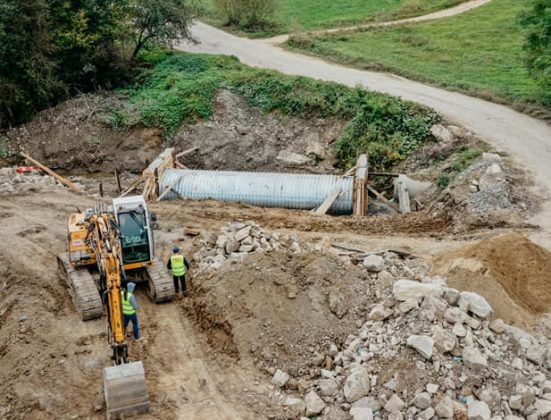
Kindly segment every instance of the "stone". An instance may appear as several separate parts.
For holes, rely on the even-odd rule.
[[[290,378],[289,374],[279,369],[278,369],[273,376],[271,382],[273,384],[280,388],[283,387],[289,382]]]
[[[531,405],[535,402],[535,392],[533,388],[527,385],[521,383],[517,383],[515,387],[514,392],[522,397],[522,405],[523,407],[527,407]]]
[[[410,311],[419,307],[419,303],[417,299],[410,299],[403,302],[398,306],[399,311],[403,314],[410,312]]]
[[[454,308],[449,308],[445,311],[444,316],[445,320],[451,324],[463,323],[463,322],[467,316],[462,310],[456,307],[452,307]]]
[[[225,243],[225,253],[228,255],[238,251],[240,247],[240,246],[239,242],[233,239],[229,240]]]
[[[440,124],[438,124],[431,127],[430,131],[434,138],[440,142],[447,143],[453,142],[454,140],[454,136],[447,128]]]
[[[398,395],[394,394],[392,396],[385,405],[385,410],[389,413],[395,413],[399,412],[403,409],[405,405],[404,401],[399,398]]]
[[[461,292],[458,303],[460,307],[484,319],[488,317],[493,311],[493,310],[484,297],[483,297],[476,293],[472,292]]]
[[[373,420],[373,411],[371,408],[365,407],[352,407],[350,411],[350,416],[351,414],[353,420]]]
[[[352,404],[353,408],[357,407],[362,408],[360,407],[365,407],[369,408],[373,411],[380,411],[382,406],[379,400],[373,397],[363,397],[358,400]]]
[[[435,407],[435,412],[438,417],[445,419],[449,419],[453,418],[454,414],[454,406],[453,401],[449,396],[445,396]]]
[[[463,349],[462,354],[463,360],[466,366],[474,369],[482,369],[487,367],[487,360],[477,347],[473,346],[468,346]]]
[[[426,385],[426,389],[428,393],[432,395],[436,394],[437,391],[438,393],[439,385],[431,383],[430,383]]]
[[[491,420],[491,413],[490,409],[486,403],[481,401],[473,401],[468,404],[467,416],[469,420]]]
[[[283,149],[278,155],[276,159],[285,163],[293,165],[303,165],[308,163],[312,160],[307,156],[289,151]]]
[[[345,381],[343,389],[344,395],[348,402],[352,403],[369,394],[370,390],[370,383],[367,371],[363,368],[359,368],[352,371]]]
[[[450,352],[456,347],[457,341],[454,335],[448,332],[443,328],[439,326],[435,326],[432,331],[433,335],[432,337],[434,341],[436,347],[440,352],[445,353]]]
[[[458,301],[460,296],[460,292],[458,290],[451,288],[444,288],[444,298],[449,305],[456,305]]]
[[[543,346],[535,345],[530,345],[527,350],[526,355],[527,360],[537,365],[541,365],[543,362],[545,357],[546,351],[546,350]]]
[[[306,155],[308,156],[312,156],[318,160],[322,160],[326,158],[326,153],[325,148],[323,144],[317,141],[311,141],[307,146],[306,151]]]
[[[502,160],[500,155],[493,153],[483,153],[482,157],[485,162],[501,164]]]
[[[547,400],[540,399],[536,399],[534,406],[540,418],[544,418],[551,413],[551,401]]]
[[[420,299],[428,296],[441,297],[444,292],[442,287],[440,284],[428,283],[422,283],[404,279],[400,279],[393,284],[393,294],[396,299],[400,301],[406,301],[410,299]]]
[[[237,231],[234,235],[234,239],[239,242],[243,241],[245,239],[250,236],[251,227],[249,226],[247,226]]]
[[[422,410],[424,410],[430,407],[431,405],[431,397],[429,393],[427,392],[422,392],[418,394],[417,394],[413,400],[413,404],[418,408]]]
[[[435,413],[435,410],[431,407],[428,408],[420,413],[419,414],[417,418],[420,420],[430,420],[434,417]]]
[[[467,335],[467,331],[465,327],[460,323],[456,323],[452,329],[452,333],[456,336],[461,338],[466,336]]]
[[[419,353],[426,359],[431,359],[433,353],[434,341],[431,337],[418,335],[411,335],[407,341],[407,345],[413,348]]]
[[[383,257],[376,255],[371,254],[373,255],[368,255],[363,261],[363,265],[368,271],[377,273],[382,271],[384,268],[384,261]]]
[[[463,127],[453,126],[455,125],[451,125],[447,126],[447,128],[455,137],[460,138],[465,138],[467,137],[469,133],[467,129]]]
[[[242,253],[248,253],[252,252],[254,247],[251,245],[241,245],[239,249],[239,252]]]
[[[319,394],[323,397],[331,397],[335,395],[338,391],[339,389],[338,382],[334,379],[326,379],[322,380],[319,380],[317,383],[319,390]]]
[[[288,411],[293,417],[293,418],[297,418],[303,415],[306,409],[306,405],[304,401],[302,399],[291,397],[289,397],[285,400],[284,405]]]
[[[304,401],[306,406],[306,416],[309,417],[319,414],[325,408],[325,404],[323,400],[317,395],[315,391],[311,390],[305,397]]]
[[[515,410],[519,411],[523,410],[524,406],[523,401],[523,397],[520,395],[514,395],[509,398],[509,407]]]
[[[393,311],[387,308],[382,304],[377,304],[371,311],[369,315],[369,319],[375,321],[381,321],[385,320],[390,317],[393,313]]]
[[[334,314],[337,318],[342,319],[345,314],[347,313],[348,309],[344,298],[341,293],[335,290],[331,290],[329,294],[328,301],[330,311]]]

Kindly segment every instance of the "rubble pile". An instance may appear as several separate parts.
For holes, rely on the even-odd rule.
[[[444,279],[422,276],[422,281],[399,279],[389,283],[380,300],[369,308],[367,319],[355,335],[350,335],[340,348],[335,343],[325,350],[325,359],[316,378],[289,378],[285,372],[279,371],[274,374],[273,383],[282,390],[283,406],[289,418],[316,416],[323,418],[382,419],[440,419],[463,418],[481,420],[500,419],[548,419],[551,415],[551,341],[542,334],[530,334],[518,328],[506,324],[500,319],[491,320],[492,308],[482,296],[471,292],[463,292],[447,287]],[[303,382],[300,398],[288,388],[298,380]],[[379,269],[372,257],[367,268],[374,271]],[[386,258],[382,263],[387,266],[392,260]]]
[[[200,249],[194,256],[194,261],[198,263],[198,272],[208,268],[218,269],[227,259],[239,259],[251,253],[258,252],[267,252],[283,250],[293,253],[301,253],[304,246],[306,250],[312,250],[312,247],[308,244],[301,245],[298,236],[267,232],[254,222],[248,221],[241,223],[231,223],[224,227],[219,235],[200,239]]]
[[[0,195],[7,195],[34,192],[45,187],[56,188],[62,188],[55,179],[55,178],[34,170],[22,173],[18,173],[15,168],[8,167],[4,168],[0,168]]]

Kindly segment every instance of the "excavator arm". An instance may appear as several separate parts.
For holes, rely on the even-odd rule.
[[[100,291],[103,302],[107,309],[108,321],[108,340],[113,352],[112,358],[115,366],[105,368],[103,376],[105,398],[107,409],[107,419],[124,418],[149,411],[149,400],[145,380],[145,373],[142,362],[128,362],[128,344],[126,340],[123,322],[121,291],[123,279],[126,277],[122,263],[120,244],[120,232],[113,214],[106,209],[103,204],[99,203],[87,220],[89,224],[86,240],[89,246],[94,252],[100,277]]]

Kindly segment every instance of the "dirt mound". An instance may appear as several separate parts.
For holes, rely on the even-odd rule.
[[[214,113],[211,119],[193,124],[184,124],[177,135],[171,140],[170,145],[179,149],[199,147],[197,153],[184,158],[186,165],[195,169],[212,169],[268,171],[274,170],[318,172],[333,171],[332,143],[340,136],[344,126],[344,122],[334,119],[309,120],[297,118],[285,118],[276,114],[263,114],[260,109],[249,107],[241,97],[223,90],[216,97],[213,104]],[[164,142],[162,130],[157,128],[147,128],[137,125],[130,128],[106,125],[112,109],[124,105],[123,100],[113,94],[101,95],[83,95],[40,113],[29,123],[6,132],[7,146],[12,151],[26,150],[35,158],[55,169],[69,171],[73,174],[96,172],[112,173],[116,169],[122,171],[141,172],[168,144]]]
[[[356,320],[362,318],[370,300],[375,298],[368,291],[366,271],[329,255],[314,253],[303,253],[299,255],[278,252],[267,255],[257,254],[247,257],[242,263],[225,264],[217,271],[208,271],[197,276],[194,281],[194,310],[197,318],[203,328],[209,331],[210,344],[214,347],[246,358],[250,355],[264,367],[278,367],[287,371],[294,376],[307,375],[313,360],[320,365],[324,362],[323,355],[331,343],[342,343],[350,333],[356,329]]]
[[[457,251],[439,256],[435,261],[435,270],[441,274],[447,275],[451,286],[466,290],[474,290],[485,296],[496,310],[499,316],[510,321],[528,321],[530,316],[543,314],[551,311],[551,280],[549,276],[551,272],[551,253],[530,241],[520,233],[508,233],[489,239],[485,240]]]

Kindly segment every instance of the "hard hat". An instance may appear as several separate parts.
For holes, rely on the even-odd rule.
[[[177,246],[176,246],[173,248],[173,252],[176,253],[180,252],[180,248]]]

